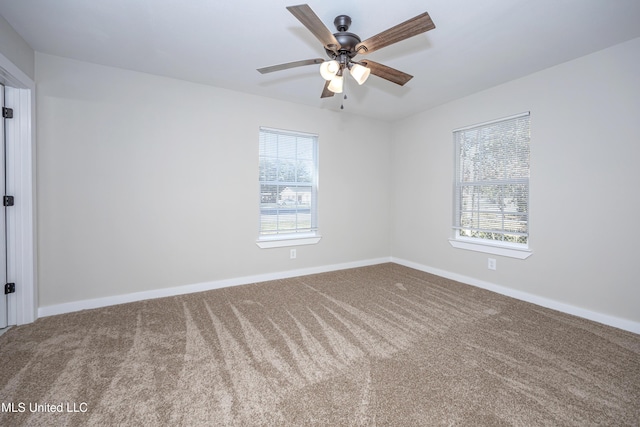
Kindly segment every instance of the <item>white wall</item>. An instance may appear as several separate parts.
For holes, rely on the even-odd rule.
[[[31,79],[34,79],[35,72],[34,61],[35,55],[34,51],[28,44],[10,25],[1,15],[0,18],[0,54],[3,55],[23,72]],[[0,74],[0,82],[2,77]]]
[[[392,253],[394,257],[432,268],[475,279],[613,317],[640,322],[640,281],[638,269],[638,247],[640,240],[640,198],[637,193],[640,182],[640,139],[637,132],[640,119],[640,38],[625,43],[424,112],[395,124],[392,137],[393,210],[392,215]],[[486,254],[451,248],[448,239],[452,234],[453,129],[518,113],[531,110],[530,244],[534,254],[526,260],[497,257],[497,271],[488,271]]]
[[[232,278],[388,257],[390,252],[389,163],[390,125],[347,114],[316,109],[172,79],[74,61],[36,53],[38,136],[39,306],[45,306]],[[323,238],[318,245],[297,247],[297,259],[289,260],[289,248],[261,249],[256,246],[258,186],[257,178],[259,125],[319,134],[319,225]]]
[[[634,267],[640,233],[637,222],[640,145],[635,129],[640,113],[640,38],[450,103],[390,125],[347,114],[331,112],[165,78],[36,54],[36,75],[38,86],[38,197],[40,307],[219,280],[389,257],[546,299],[612,317],[639,322],[640,283]],[[488,255],[452,248],[448,242],[452,215],[453,129],[525,111],[532,111],[531,242],[533,255],[526,260],[497,257],[497,271],[486,270]],[[255,244],[257,224],[257,138],[259,125],[320,134],[320,225],[323,238],[318,245],[299,247],[297,260],[288,260],[288,248],[261,250]]]

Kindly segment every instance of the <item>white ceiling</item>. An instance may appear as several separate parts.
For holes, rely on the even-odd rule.
[[[191,81],[327,109],[340,110],[341,96],[320,100],[323,83],[317,64],[263,75],[255,70],[261,67],[310,58],[326,58],[321,43],[284,7],[298,2],[290,0],[98,0],[0,0],[0,13],[36,51],[95,63]],[[452,100],[640,36],[640,0],[334,0],[309,0],[312,8],[329,29],[336,31],[332,21],[337,15],[348,14],[353,22],[350,31],[365,39],[425,11],[429,12],[436,29],[372,53],[369,58],[413,75],[412,79],[403,88],[373,75],[362,87],[348,79],[345,111],[385,120],[395,120]]]

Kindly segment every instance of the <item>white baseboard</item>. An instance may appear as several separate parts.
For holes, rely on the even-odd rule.
[[[235,278],[154,290],[133,293],[79,301],[41,307],[38,310],[38,317],[43,317],[109,306],[138,301],[186,294],[228,287],[308,275],[327,272],[367,266],[391,262],[391,257],[379,258],[324,266],[307,268]]]
[[[573,315],[600,323],[638,334],[640,334],[640,323],[596,312],[571,305],[525,292],[516,290],[455,273],[434,268],[424,265],[398,258],[392,257],[391,262],[453,280],[463,283],[481,288],[520,300],[565,313]]]
[[[293,270],[242,277],[154,290],[72,302],[38,308],[38,317],[43,317],[150,299],[174,296],[228,287],[269,281],[320,273],[367,266],[391,262],[481,288],[517,299],[562,312],[635,333],[640,335],[640,323],[588,310],[525,292],[516,290],[455,273],[430,267],[425,265],[393,257],[380,258]]]

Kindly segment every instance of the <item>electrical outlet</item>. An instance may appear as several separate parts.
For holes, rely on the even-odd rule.
[[[488,258],[488,269],[492,270],[496,270],[496,259],[490,258]]]
[[[297,257],[297,253],[296,249],[290,249],[290,259],[295,259]]]

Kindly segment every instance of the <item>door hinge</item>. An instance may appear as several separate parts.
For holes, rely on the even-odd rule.
[[[10,206],[14,206],[14,196],[6,195],[3,198],[3,205],[6,207]]]
[[[5,287],[4,292],[6,294],[15,293],[15,283],[6,283],[4,289]]]
[[[10,119],[13,118],[13,109],[11,108],[6,107],[2,107],[2,117]]]

